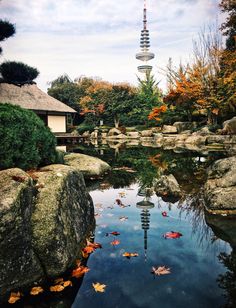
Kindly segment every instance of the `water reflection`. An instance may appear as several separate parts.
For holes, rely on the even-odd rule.
[[[142,210],[140,216],[141,216],[141,220],[142,228],[144,231],[144,249],[145,263],[147,260],[148,238],[148,232],[150,225],[150,218],[151,214],[149,212],[150,209],[154,208],[154,203],[151,202],[150,199],[153,193],[153,192],[152,188],[142,187],[141,187],[138,192],[138,196],[144,196],[144,199],[141,201],[136,203],[136,206],[137,208]]]
[[[226,217],[210,215],[206,213],[206,222],[211,228],[215,235],[219,238],[229,243],[232,248],[231,253],[221,252],[218,256],[219,261],[224,265],[227,270],[224,274],[220,274],[217,279],[218,284],[220,288],[224,290],[227,301],[224,307],[236,307],[236,222],[235,217]]]

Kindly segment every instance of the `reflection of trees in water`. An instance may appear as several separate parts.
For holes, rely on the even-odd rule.
[[[223,307],[227,308],[236,307],[236,252],[233,250],[231,254],[228,254],[221,252],[218,257],[219,261],[228,269],[225,274],[220,274],[217,280],[219,287],[226,291],[225,296],[227,298],[227,302],[225,306]]]

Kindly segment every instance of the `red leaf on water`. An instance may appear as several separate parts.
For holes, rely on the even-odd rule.
[[[164,211],[161,213],[163,217],[169,217],[166,211]]]
[[[111,245],[116,246],[114,245],[119,245],[120,243],[120,241],[119,240],[115,240],[111,242]]]
[[[179,232],[177,232],[171,231],[166,233],[162,236],[167,239],[167,238],[172,239],[176,239],[182,237],[180,236],[184,236]]]

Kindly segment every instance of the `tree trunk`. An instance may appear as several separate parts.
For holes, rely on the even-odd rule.
[[[118,128],[119,126],[120,121],[118,115],[116,115],[115,114],[114,119],[115,128]]]

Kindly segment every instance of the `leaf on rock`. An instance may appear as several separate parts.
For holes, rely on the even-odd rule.
[[[100,248],[102,248],[102,245],[99,243],[94,242],[94,243],[91,242],[87,240],[87,247],[91,247],[95,249]]]
[[[115,246],[120,244],[120,241],[119,240],[115,240],[111,242],[111,245]]]
[[[158,267],[152,267],[152,269],[151,273],[158,276],[163,275],[170,274],[171,272],[170,273],[170,268],[168,268],[165,266],[162,266]]]
[[[92,284],[95,291],[98,292],[103,292],[101,293],[105,292],[106,285],[105,284],[101,284],[97,282],[96,284],[94,283]]]
[[[38,286],[39,287],[33,287],[30,292],[31,295],[35,295],[34,296],[39,294],[43,292],[44,291],[42,287]]]
[[[60,292],[64,290],[64,286],[60,284],[53,286],[50,287],[50,291],[53,292]]]
[[[134,253],[127,252],[123,253],[123,256],[127,258],[136,257],[140,256],[139,255],[139,254],[135,252],[135,253]]]
[[[90,270],[88,267],[84,266],[79,266],[79,267],[73,270],[71,276],[76,278],[80,278],[81,277]]]
[[[184,236],[179,232],[177,232],[171,231],[166,233],[162,236],[167,239],[169,238],[170,239],[176,239],[182,237],[180,236]]]
[[[63,286],[65,288],[69,286],[72,286],[72,283],[69,279],[68,281],[64,281]]]
[[[21,295],[21,293],[19,292],[11,292],[10,296],[8,300],[8,303],[13,304],[17,302],[19,299],[20,301]]]

